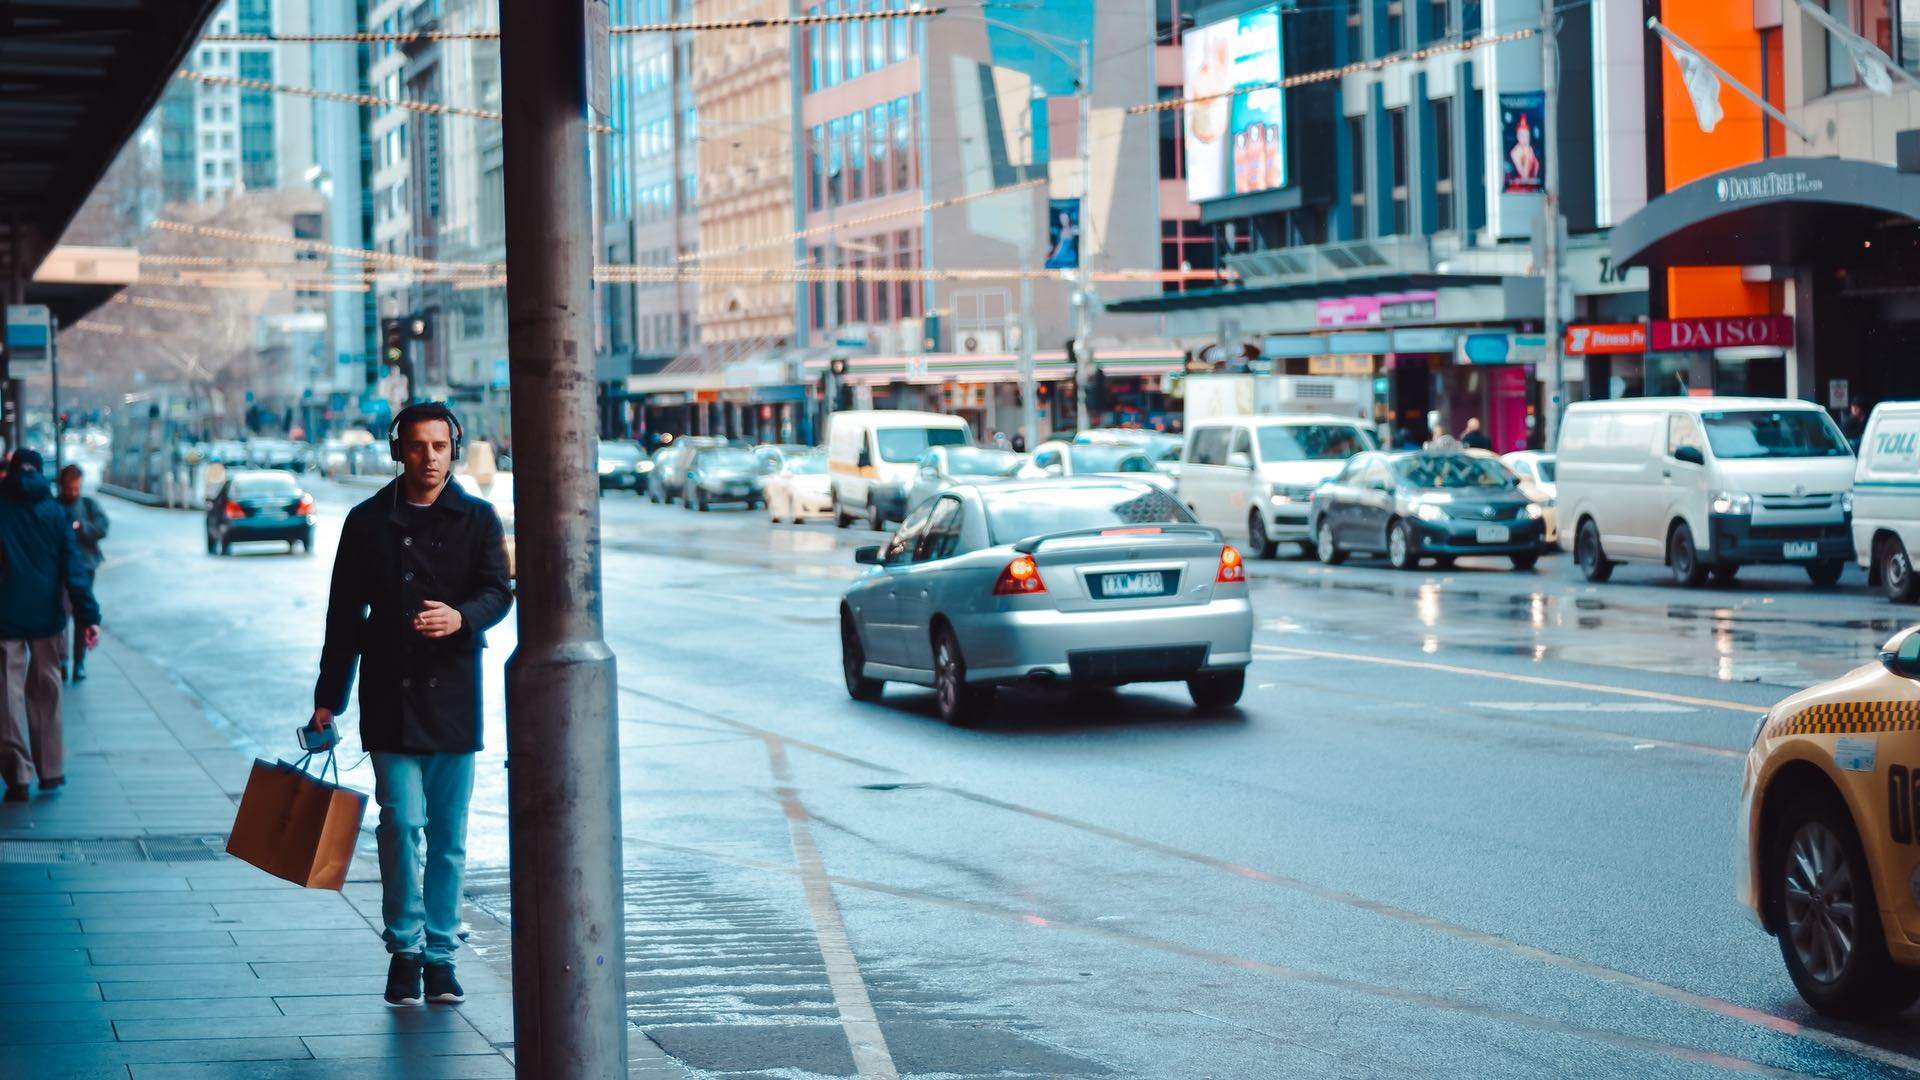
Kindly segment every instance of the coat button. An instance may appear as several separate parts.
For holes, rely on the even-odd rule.
[[[411,582],[414,578],[414,573],[411,571],[407,571],[403,573],[403,581]]]
[[[411,678],[403,678],[401,681],[401,686],[405,689],[411,687]]]
[[[405,536],[403,539],[403,546],[412,546],[413,542],[413,538],[410,536]]]
[[[437,678],[430,678],[428,682],[429,688],[437,688]]]

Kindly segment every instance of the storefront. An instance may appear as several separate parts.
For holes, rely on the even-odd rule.
[[[1650,322],[1644,365],[1637,372],[1626,366],[1613,372],[1624,386],[1645,393],[1708,393],[1798,397],[1841,408],[1845,403],[1920,396],[1920,368],[1903,361],[1920,349],[1920,132],[1902,132],[1902,157],[1913,169],[1835,158],[1773,158],[1703,177],[1658,198],[1614,229],[1611,244],[1616,263],[1656,268],[1739,267],[1742,280],[1762,285],[1773,301],[1768,312],[1692,313]],[[1666,314],[1665,297],[1655,296],[1656,314]]]

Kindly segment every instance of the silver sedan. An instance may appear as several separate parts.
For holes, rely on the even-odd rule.
[[[977,720],[991,708],[997,686],[1012,683],[1118,685],[1132,682],[1185,681],[1197,707],[1222,710],[1238,702],[1251,656],[1253,617],[1240,554],[1215,529],[1197,524],[1178,501],[1150,482],[1120,477],[953,485],[911,512],[887,544],[857,549],[855,560],[871,567],[846,593],[839,613],[846,689],[856,700],[877,700],[888,680],[935,687],[941,716],[953,724]]]

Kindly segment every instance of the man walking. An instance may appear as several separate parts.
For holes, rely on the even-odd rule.
[[[63,741],[60,712],[64,645],[69,605],[84,645],[96,644],[100,614],[92,589],[92,570],[82,554],[66,513],[52,497],[39,453],[23,448],[12,453],[5,480],[0,482],[0,669],[0,773],[6,781],[6,801],[25,801],[36,774],[43,792],[59,788],[64,782]]]
[[[393,1007],[464,1000],[454,969],[465,855],[464,842],[476,751],[481,750],[482,706],[480,659],[485,630],[502,620],[511,604],[502,524],[492,507],[449,482],[463,436],[458,420],[445,404],[425,403],[403,408],[389,429],[389,453],[404,466],[402,475],[347,514],[334,567],[312,728],[327,728],[344,709],[358,664],[361,739],[372,758],[380,814],[376,834],[382,879],[384,936],[391,957],[385,999]]]
[[[58,498],[71,522],[75,537],[90,574],[96,574],[104,557],[99,543],[108,533],[109,519],[95,499],[82,493],[83,473],[78,465],[68,464],[58,473]],[[71,682],[78,683],[85,679],[86,644],[83,628],[76,620],[71,649]]]

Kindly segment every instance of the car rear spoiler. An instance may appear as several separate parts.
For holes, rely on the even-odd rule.
[[[1175,535],[1199,537],[1216,542],[1224,542],[1224,536],[1218,529],[1200,524],[1166,523],[1134,526],[1119,525],[1080,529],[1034,535],[1021,539],[1012,546],[1020,554],[1031,554],[1043,544],[1054,541],[1093,538],[1104,536],[1146,536]]]

